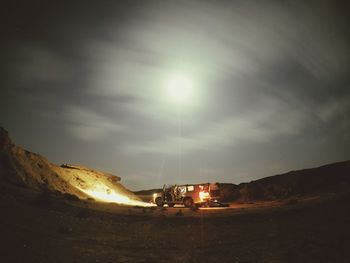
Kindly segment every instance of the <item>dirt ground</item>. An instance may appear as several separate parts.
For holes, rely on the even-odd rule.
[[[0,252],[1,262],[171,262],[324,262],[349,262],[350,254],[350,194],[320,196],[277,202],[265,202],[245,204],[233,204],[227,209],[202,209],[195,212],[185,208],[148,208],[124,207],[113,204],[104,204],[93,202],[67,200],[61,197],[34,194],[28,190],[1,186],[0,200],[1,215],[0,220],[1,241]]]

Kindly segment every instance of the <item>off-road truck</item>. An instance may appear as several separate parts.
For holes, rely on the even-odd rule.
[[[182,205],[186,207],[201,206],[212,206],[216,204],[219,205],[220,203],[220,194],[219,189],[217,184],[205,183],[207,184],[197,184],[175,185],[164,185],[162,191],[153,195],[153,201],[157,206],[162,207],[166,204],[170,207],[172,207],[177,204]]]

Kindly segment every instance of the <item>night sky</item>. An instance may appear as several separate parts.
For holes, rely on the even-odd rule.
[[[15,143],[44,156],[54,163],[75,163],[114,173],[122,177],[122,183],[133,190],[161,187],[165,183],[227,182],[240,183],[291,170],[305,168],[350,159],[350,5],[347,1],[99,1],[9,1],[1,6],[1,58],[0,125],[9,131]]]

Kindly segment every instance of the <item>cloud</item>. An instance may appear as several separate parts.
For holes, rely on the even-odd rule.
[[[201,150],[212,151],[221,151],[233,147],[242,143],[265,143],[275,139],[279,136],[297,136],[302,132],[306,125],[307,117],[304,112],[300,110],[278,109],[275,107],[270,111],[266,108],[259,112],[253,112],[249,115],[240,116],[228,118],[217,122],[205,122],[195,133],[187,135],[167,136],[160,137],[160,139],[139,144],[131,144],[126,146],[125,151],[132,153],[141,153],[148,152],[152,153],[183,154],[189,154],[195,151]]]
[[[345,119],[348,115],[350,111],[350,96],[344,96],[336,99],[332,98],[328,99],[325,103],[321,104],[316,112],[317,116],[324,122],[329,122],[335,119],[340,117]]]
[[[180,5],[169,3],[147,5],[140,9],[131,21],[115,24],[111,22],[104,29],[105,38],[89,41],[83,46],[89,60],[87,62],[90,72],[87,83],[89,93],[107,98],[111,96],[127,96],[133,98],[132,102],[124,105],[127,112],[142,116],[150,121],[177,122],[176,118],[168,118],[179,111],[164,99],[164,79],[173,72],[183,71],[193,76],[199,87],[196,100],[191,108],[181,110],[186,115],[201,113],[221,115],[217,118],[223,119],[235,114],[236,110],[243,111],[254,103],[254,99],[266,92],[279,92],[279,96],[288,96],[293,92],[295,96],[292,102],[296,102],[306,96],[314,97],[316,92],[320,92],[325,83],[336,74],[340,74],[349,62],[348,57],[342,54],[346,43],[338,37],[328,38],[326,32],[335,29],[336,34],[341,34],[341,29],[325,20],[320,21],[318,15],[327,12],[321,8],[316,9],[316,14],[304,11],[313,9],[313,4],[302,6],[293,3],[288,9],[285,5],[277,5],[271,2],[262,4],[241,4],[224,2],[224,6],[210,3],[194,1]],[[230,101],[240,101],[241,108],[229,107]],[[171,6],[173,12],[163,12]],[[295,21],[295,16],[300,13],[300,18]],[[219,101],[226,101],[221,106]],[[318,22],[325,26],[320,28]]]
[[[61,117],[66,121],[65,127],[70,134],[74,136],[78,139],[90,141],[100,141],[105,140],[107,135],[123,130],[123,126],[116,124],[116,122],[108,118],[86,108],[81,107],[77,106],[71,106],[66,108]]]
[[[26,46],[21,46],[19,52],[20,59],[16,66],[17,68],[17,73],[25,84],[24,87],[26,88],[31,86],[33,82],[44,82],[46,83],[45,87],[48,88],[54,87],[52,85],[48,85],[48,83],[62,82],[62,81],[66,80],[72,76],[72,69],[70,64],[61,56],[55,51],[44,46],[32,45]]]

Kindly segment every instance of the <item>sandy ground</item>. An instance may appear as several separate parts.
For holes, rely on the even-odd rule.
[[[242,204],[232,204],[229,208],[219,209],[203,209],[195,211],[180,207],[172,208],[148,208],[126,207],[104,203],[65,200],[60,197],[51,197],[49,201],[24,189],[2,187],[0,198],[1,218],[0,222],[1,240],[0,257],[2,262],[349,262],[350,254],[350,215],[350,194],[318,196],[289,201]]]

